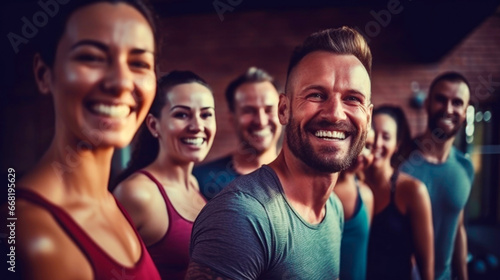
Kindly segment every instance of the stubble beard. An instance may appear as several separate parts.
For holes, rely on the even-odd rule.
[[[364,146],[367,132],[366,130],[361,132],[353,127],[352,124],[345,124],[342,126],[347,126],[351,128],[351,132],[349,137],[351,137],[351,144],[344,158],[340,159],[334,157],[342,150],[332,147],[323,147],[320,151],[316,152],[310,141],[308,141],[304,131],[300,129],[299,123],[294,120],[292,112],[290,112],[290,119],[285,134],[288,145],[293,155],[310,167],[322,173],[336,173],[348,169],[354,162]],[[330,128],[336,126],[335,124],[330,124]],[[308,123],[305,128],[311,125]]]

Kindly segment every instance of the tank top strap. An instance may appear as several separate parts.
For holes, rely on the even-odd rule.
[[[157,185],[158,189],[162,196],[166,204],[167,209],[168,213],[169,219],[172,220],[172,216],[170,216],[175,214],[173,213],[177,213],[170,200],[162,184],[149,172],[145,170],[139,170],[137,172],[145,175]]]
[[[392,175],[390,179],[391,189],[390,202],[393,203],[394,201],[395,194],[396,190],[396,182],[399,175],[399,170],[397,169],[395,169],[393,174]]]
[[[115,197],[115,201],[121,212],[125,217],[131,226],[137,239],[140,243],[141,247],[141,255],[136,264],[132,267],[125,267],[117,262],[102,249],[65,210],[54,204],[35,192],[27,189],[16,189],[16,194],[18,199],[23,199],[41,207],[50,213],[54,219],[67,234],[68,236],[86,257],[94,272],[95,279],[108,279],[113,276],[114,271],[123,271],[135,275],[148,275],[155,276],[151,279],[159,279],[157,271],[150,269],[154,267],[146,248],[133,224],[131,218],[120,204]]]
[[[359,182],[357,177],[356,176],[354,177],[357,194],[355,209],[355,214],[357,214],[360,210],[363,204],[364,204],[361,197]]]
[[[60,207],[47,200],[35,192],[27,189],[16,189],[17,193],[17,198],[25,199],[30,202],[39,206],[47,211],[54,217],[56,221],[61,227],[71,238],[80,249],[87,257],[91,261],[91,254],[87,251],[94,247],[94,243],[75,221]]]

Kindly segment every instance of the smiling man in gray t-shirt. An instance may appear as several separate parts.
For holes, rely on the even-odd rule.
[[[371,54],[366,42],[360,34],[351,28],[344,27],[337,29],[329,29],[312,34],[292,55],[287,75],[286,93],[281,95],[278,107],[278,114],[281,125],[286,125],[283,147],[276,160],[252,173],[238,178],[207,204],[198,217],[194,224],[191,242],[191,259],[186,279],[337,279],[339,275],[340,243],[343,224],[343,210],[333,191],[339,171],[346,169],[358,155],[364,145],[372,114],[370,73],[371,65]]]

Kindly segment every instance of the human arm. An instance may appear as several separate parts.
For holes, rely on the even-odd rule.
[[[205,279],[210,280],[214,279],[219,280],[227,280],[232,278],[228,278],[213,270],[209,267],[198,263],[193,261],[192,260],[189,264],[186,275],[185,279],[187,280],[192,279]]]
[[[434,279],[434,243],[431,205],[429,195],[426,187],[419,181],[413,180],[409,183],[413,185],[408,199],[408,213],[411,221],[411,225],[413,240],[415,251],[415,258],[421,279],[426,280]]]
[[[200,213],[193,227],[190,250],[191,259],[187,274],[186,279],[257,279],[265,269],[265,261],[269,255],[267,251],[269,229],[267,215],[261,204],[252,198],[240,193],[236,194],[230,192],[218,196],[210,201]]]
[[[464,223],[464,210],[462,210],[459,215],[457,231],[455,239],[454,249],[453,256],[453,269],[459,280],[468,280],[467,261],[467,236]]]

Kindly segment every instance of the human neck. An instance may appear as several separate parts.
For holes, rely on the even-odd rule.
[[[445,140],[437,139],[437,137],[433,135],[431,131],[427,130],[425,133],[416,139],[416,143],[423,156],[427,161],[431,163],[438,164],[446,162],[454,142],[455,136]]]
[[[50,200],[57,203],[58,199],[62,201],[71,201],[72,198],[82,201],[88,198],[95,202],[96,201],[109,199],[108,184],[112,157],[114,148],[110,147],[104,148],[89,148],[91,145],[83,145],[82,141],[76,143],[71,143],[54,139],[49,148],[35,168],[27,175],[26,182],[27,187],[36,189],[40,192],[48,196]]]
[[[369,185],[372,189],[381,188],[387,186],[386,182],[387,183],[394,172],[394,168],[390,165],[390,162],[387,162],[381,166],[376,166],[373,164],[368,167],[365,173],[366,178],[365,183]]]
[[[252,149],[249,148],[245,149],[239,149],[232,154],[233,165],[236,171],[240,174],[247,174],[252,172],[259,168],[264,164],[268,164],[276,158],[277,154],[277,149],[273,144],[273,147],[267,150],[263,153],[259,155]]]
[[[285,144],[283,149],[276,159],[269,165],[276,173],[281,183],[286,197],[296,211],[307,221],[312,224],[317,224],[324,218],[325,212],[325,206],[332,192],[338,177],[338,173],[321,173],[314,170],[297,158],[287,149]]]
[[[339,173],[338,179],[335,185],[335,189],[341,189],[345,187],[347,187],[351,185],[355,185],[356,176],[355,173],[352,173],[344,171]]]
[[[172,186],[182,186],[189,187],[189,184],[194,163],[192,162],[182,162],[174,160],[163,152],[159,152],[158,156],[154,162],[148,166],[148,169],[152,170],[161,182],[168,182]]]

